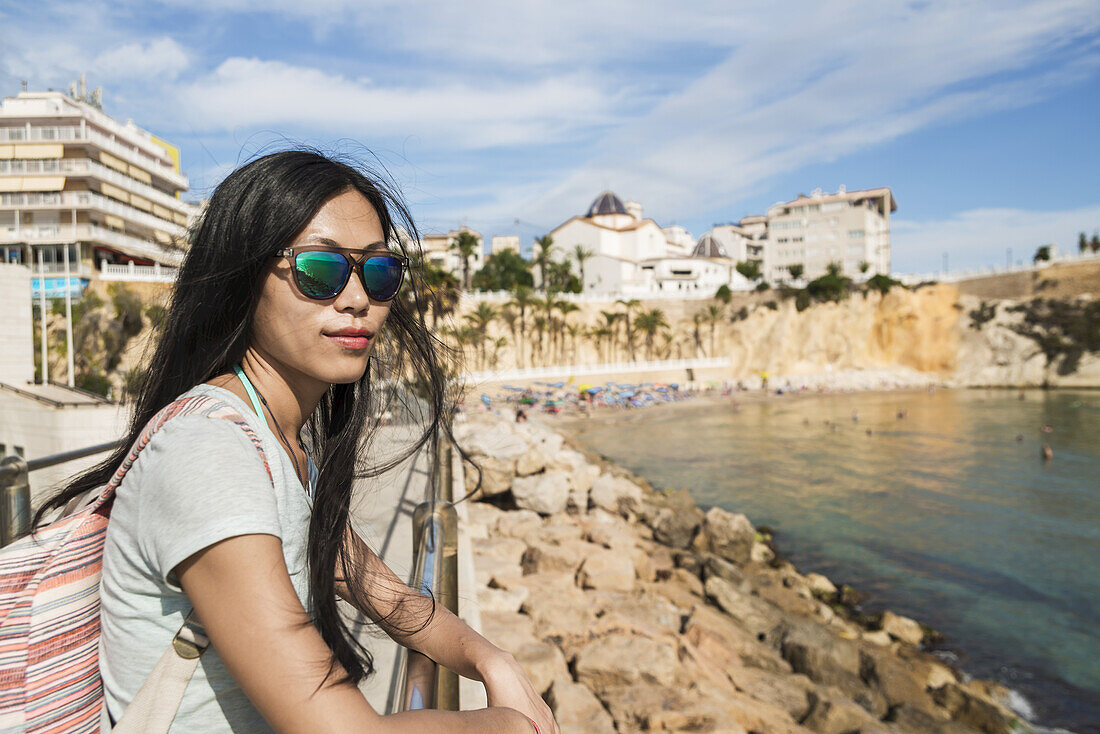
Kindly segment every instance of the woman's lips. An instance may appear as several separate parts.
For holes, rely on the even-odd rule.
[[[345,348],[352,349],[364,349],[369,346],[370,341],[370,337],[364,335],[360,336],[342,335],[326,335],[326,337],[331,339],[339,345]]]

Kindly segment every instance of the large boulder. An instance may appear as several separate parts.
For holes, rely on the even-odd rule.
[[[543,515],[551,515],[564,511],[571,487],[568,475],[558,470],[528,477],[518,477],[513,481],[512,490],[516,505],[523,509],[528,509]]]
[[[600,548],[589,554],[585,559],[577,575],[577,581],[584,588],[623,591],[630,591],[634,587],[635,573],[633,562],[628,554]]]
[[[791,666],[775,649],[764,643],[730,617],[707,605],[697,603],[690,607],[690,614],[684,625],[684,633],[686,640],[696,647],[701,654],[730,675],[745,666],[785,676],[791,674]],[[653,585],[655,590],[661,585]]]
[[[570,471],[571,489],[567,504],[567,508],[582,514],[588,512],[589,498],[589,493],[595,481],[600,475],[600,469],[595,466],[585,464]]]
[[[721,557],[740,565],[750,562],[752,549],[755,539],[756,531],[746,516],[739,513],[731,513],[718,507],[712,507],[703,518],[702,531],[707,549]]]
[[[588,554],[599,547],[579,541],[570,543],[559,544],[536,542],[530,544],[522,557],[522,567],[525,575],[539,573],[556,573],[565,575],[570,579],[574,577],[584,558]]]
[[[639,487],[629,480],[609,474],[603,474],[595,480],[589,494],[591,501],[594,505],[607,511],[627,517],[635,513],[643,498],[643,492]]]
[[[560,649],[555,645],[537,640],[510,651],[521,666],[540,695],[545,695],[551,685],[555,680],[569,677],[569,671],[564,657]]]
[[[540,530],[543,525],[543,519],[538,513],[528,509],[522,509],[502,513],[497,520],[495,529],[498,536],[507,537],[524,541]]]
[[[688,491],[683,489],[672,492],[654,494],[647,498],[642,513],[646,521],[652,529],[656,541],[674,548],[685,549],[690,546],[702,522],[703,514]]]
[[[884,716],[890,707],[882,693],[867,686],[860,676],[861,670],[860,650],[857,644],[836,636],[824,627],[812,622],[801,622],[790,625],[781,643],[782,656],[790,663],[794,671],[805,674],[816,683],[839,688],[846,697],[876,717]]]
[[[909,618],[899,615],[888,610],[882,613],[881,629],[894,638],[911,645],[918,646],[922,643],[924,634],[919,623]]]
[[[519,539],[499,536],[473,540],[472,546],[475,558],[475,565],[480,571],[483,561],[500,568],[509,567],[518,567],[527,545]]]
[[[529,450],[529,443],[515,431],[510,424],[502,422],[478,427],[470,432],[462,441],[463,448],[474,456],[481,456],[513,462]]]
[[[539,445],[529,449],[518,457],[515,462],[517,476],[528,476],[543,471],[547,466],[548,462],[548,458]]]
[[[597,692],[616,686],[631,685],[644,682],[670,687],[676,682],[679,664],[675,644],[624,633],[610,635],[595,640],[585,645],[577,652],[574,666],[577,680]]]
[[[880,721],[860,706],[847,699],[840,690],[833,687],[812,689],[808,694],[811,708],[809,713],[801,723],[818,734],[848,734],[852,732],[881,732],[885,734],[888,730]]]
[[[490,457],[481,456],[475,458],[476,466],[465,466],[465,486],[467,495],[477,491],[472,497],[476,499],[504,494],[510,490],[515,473],[516,463],[515,459],[501,459]],[[480,489],[476,489],[480,477],[481,484]]]
[[[611,716],[592,692],[586,686],[573,682],[568,676],[554,680],[545,697],[563,734],[615,734],[616,730]]]
[[[705,591],[707,596],[715,601],[717,605],[751,634],[761,641],[776,639],[784,621],[779,610],[757,597],[741,592],[732,584],[717,576],[712,576],[705,582]],[[859,667],[858,654],[855,655],[852,674],[858,674]]]

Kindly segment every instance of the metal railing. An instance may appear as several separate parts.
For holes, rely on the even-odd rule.
[[[22,457],[13,455],[3,458],[0,462],[0,546],[6,546],[29,532],[31,523],[31,498],[29,472],[116,449],[120,442],[108,442],[27,461]]]
[[[453,447],[437,435],[432,476],[428,486],[429,499],[416,507],[413,516],[413,588],[433,596],[436,602],[457,615],[458,610],[458,518],[453,503]],[[397,695],[390,695],[390,713],[422,709],[459,710],[459,684],[457,674],[439,665],[419,652],[400,647],[397,671],[394,681]]]

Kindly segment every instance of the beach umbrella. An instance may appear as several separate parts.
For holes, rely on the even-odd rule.
[[[489,405],[491,405],[491,400],[489,396],[485,394],[481,394],[481,400],[484,404]]]

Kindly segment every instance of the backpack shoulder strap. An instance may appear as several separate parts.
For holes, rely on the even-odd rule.
[[[209,646],[209,640],[194,610],[192,609],[173,638],[171,643],[124,712],[123,717],[111,731],[121,734],[155,734],[168,732],[201,656]],[[103,491],[109,499],[151,436],[170,419],[179,415],[200,413],[234,422],[248,435],[262,460],[274,487],[272,472],[260,439],[240,414],[230,406],[212,398],[199,398],[202,402],[190,403],[173,411],[168,410],[177,404],[171,404],[164,410],[171,413],[158,422],[161,413],[151,421],[152,431],[148,426],[111,482]]]

